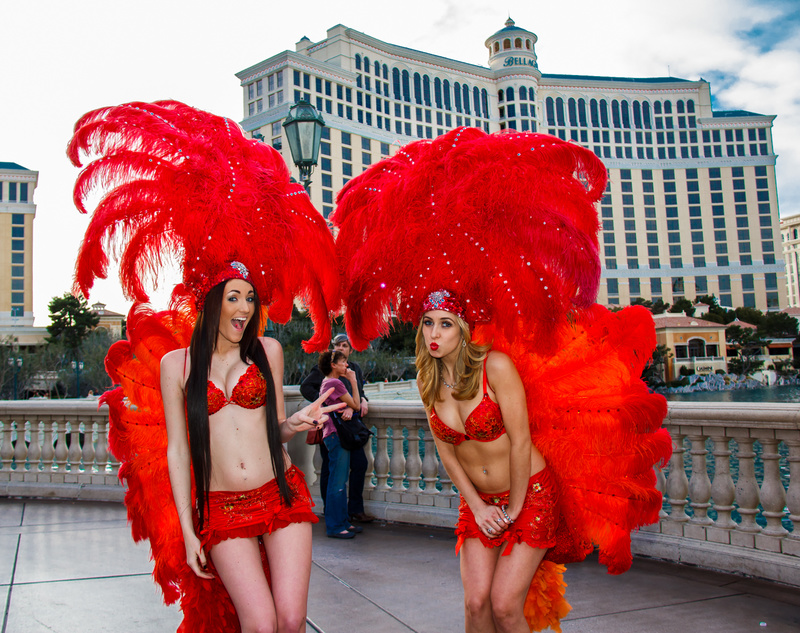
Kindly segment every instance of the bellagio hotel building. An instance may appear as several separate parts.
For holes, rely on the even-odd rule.
[[[598,303],[623,306],[638,297],[669,302],[713,293],[723,306],[775,310],[786,305],[786,284],[781,248],[771,116],[744,111],[713,110],[709,82],[666,77],[634,78],[541,73],[535,51],[537,36],[508,20],[503,28],[487,39],[489,67],[479,66],[388,43],[338,24],[318,43],[303,37],[294,50],[281,52],[238,73],[243,89],[244,129],[281,150],[288,164],[294,169],[281,124],[294,102],[305,98],[323,114],[325,124],[319,164],[312,181],[312,202],[327,217],[333,210],[336,193],[352,177],[411,141],[435,137],[457,126],[475,126],[490,132],[508,129],[546,133],[584,145],[602,159],[609,171],[609,185],[598,210],[602,225],[600,248],[604,266]]]

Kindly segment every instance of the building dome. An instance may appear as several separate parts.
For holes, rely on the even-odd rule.
[[[535,44],[538,39],[534,33],[516,26],[514,21],[509,17],[504,27],[488,38],[485,42],[490,54],[489,61],[490,67],[494,70],[507,66],[514,65],[518,66],[523,65],[539,70],[535,50]]]

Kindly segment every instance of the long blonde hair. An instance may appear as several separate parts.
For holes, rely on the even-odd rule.
[[[481,382],[481,366],[492,345],[481,346],[472,342],[469,326],[463,319],[454,315],[454,319],[460,330],[463,340],[466,344],[460,348],[454,369],[455,375],[455,388],[452,394],[455,400],[469,400],[475,397]],[[415,363],[417,370],[417,380],[420,390],[422,401],[427,410],[431,410],[437,401],[443,401],[438,395],[443,376],[443,361],[431,356],[425,342],[421,321],[416,336],[416,356]]]

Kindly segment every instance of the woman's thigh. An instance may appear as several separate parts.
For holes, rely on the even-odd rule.
[[[543,549],[536,549],[524,543],[516,543],[508,556],[499,556],[495,567],[491,590],[491,600],[494,607],[502,607],[507,610],[522,606],[534,575],[547,550]]]
[[[256,538],[233,538],[222,541],[213,547],[210,554],[215,567],[233,602],[242,628],[247,630],[263,623],[276,623],[275,608],[262,564],[260,549]]]
[[[483,603],[489,599],[498,558],[501,548],[487,548],[476,538],[467,538],[464,542],[459,553],[461,576],[465,594],[465,601],[468,606],[474,602]]]
[[[306,614],[312,556],[312,533],[311,522],[293,523],[268,535],[264,535],[264,542],[270,567],[272,587],[272,594],[278,614],[279,621],[283,619],[305,621]]]

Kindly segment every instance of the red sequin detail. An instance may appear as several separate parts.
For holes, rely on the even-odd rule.
[[[486,372],[484,359],[483,378],[483,398],[464,421],[465,433],[461,433],[442,422],[436,413],[435,408],[431,409],[430,422],[431,430],[436,437],[446,443],[457,445],[466,440],[474,440],[484,442],[494,441],[506,432],[499,405],[488,396]]]
[[[264,405],[266,401],[266,381],[256,365],[252,363],[240,377],[231,393],[230,401],[226,398],[224,392],[215,385],[212,381],[208,380],[208,414],[212,415],[220,410],[228,404],[234,404],[249,409],[255,409]]]
[[[514,522],[498,538],[490,539],[479,529],[471,510],[462,497],[459,509],[459,516],[455,532],[457,537],[456,554],[466,538],[478,538],[485,547],[497,547],[507,542],[509,544],[502,555],[509,555],[513,545],[521,542],[535,548],[548,549],[556,545],[556,530],[558,526],[558,516],[556,512],[558,505],[558,488],[547,466],[530,478],[522,510]],[[508,505],[509,491],[495,494],[478,493],[485,503],[497,506]]]

